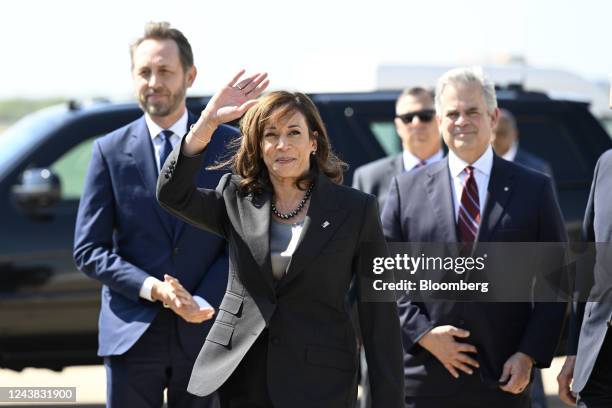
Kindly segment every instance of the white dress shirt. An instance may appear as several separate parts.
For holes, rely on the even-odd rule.
[[[518,142],[515,141],[511,146],[507,152],[503,155],[501,157],[506,160],[509,161],[513,162],[515,160],[518,150]]]
[[[485,152],[471,165],[474,169],[474,176],[478,188],[480,215],[482,216],[486,203],[488,186],[492,169],[493,161],[493,150],[489,145]],[[449,149],[448,159],[448,163],[452,180],[452,184],[454,203],[455,216],[456,222],[458,219],[459,209],[461,201],[461,197],[463,190],[463,186],[467,178],[467,174],[464,170],[469,165],[450,150]]]
[[[145,114],[145,120],[153,145],[156,163],[156,168],[160,169],[160,155],[164,142],[160,136],[160,133],[164,130],[169,130],[173,132],[173,134],[170,139],[173,148],[179,143],[181,139],[187,132],[188,114],[186,109],[183,114],[173,125],[166,129],[162,128],[154,122],[148,114]]]
[[[416,167],[419,163],[420,165],[421,160],[410,152],[404,149],[403,152],[403,163],[405,171],[410,171]],[[442,148],[434,154],[425,160],[425,165],[427,165],[438,161],[442,159],[444,154]]]

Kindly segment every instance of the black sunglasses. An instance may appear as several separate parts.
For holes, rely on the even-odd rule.
[[[407,124],[412,122],[414,117],[418,117],[420,121],[425,123],[429,122],[434,118],[435,114],[435,110],[431,109],[427,109],[423,110],[417,111],[407,113],[400,115],[395,116],[400,119],[403,123]]]

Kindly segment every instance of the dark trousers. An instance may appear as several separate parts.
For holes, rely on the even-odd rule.
[[[444,397],[406,397],[406,408],[528,408],[531,406],[530,399],[531,386],[518,395],[508,393],[498,388],[483,383],[477,370],[473,375],[466,375],[464,384],[459,392],[450,396]]]
[[[581,408],[608,408],[612,407],[612,336],[609,329],[605,338],[597,358],[595,365],[586,385],[580,393],[577,406]]]
[[[273,405],[268,392],[267,367],[268,330],[265,328],[236,369],[219,390],[219,396],[221,404],[221,408],[272,408]]]
[[[218,408],[218,401],[216,396],[206,397],[198,397],[188,393],[186,389],[195,359],[185,353],[178,338],[176,322],[179,317],[169,310],[163,309],[158,315],[147,330],[131,349],[122,355],[105,357],[104,361],[107,375],[107,407],[122,408],[127,407],[160,408],[163,404],[163,391],[167,388],[168,408]]]

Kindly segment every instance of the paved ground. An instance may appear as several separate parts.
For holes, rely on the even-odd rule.
[[[4,387],[17,386],[23,387],[32,386],[41,386],[50,387],[54,386],[77,387],[77,404],[49,404],[37,406],[67,406],[85,408],[100,408],[104,406],[105,398],[105,375],[103,366],[81,366],[67,368],[60,373],[42,369],[28,369],[18,372],[7,370],[0,370],[0,386]],[[552,368],[544,371],[544,382],[545,390],[549,398],[549,408],[560,408],[565,407],[556,396],[557,389],[556,378],[562,363],[562,359],[554,359]],[[32,407],[35,405],[12,404],[0,403],[0,406],[12,406],[22,408]]]

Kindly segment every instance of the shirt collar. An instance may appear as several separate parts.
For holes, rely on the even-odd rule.
[[[489,176],[491,172],[493,163],[493,151],[491,146],[489,145],[485,151],[471,166],[485,175]],[[457,156],[452,150],[449,150],[448,159],[449,168],[451,173],[451,177],[458,177],[464,170],[469,164],[464,161]]]
[[[187,109],[185,109],[183,115],[172,125],[167,129],[171,131],[180,138],[187,132],[188,114]],[[156,124],[149,115],[148,113],[145,113],[145,121],[150,134],[151,139],[154,140],[165,129]]]
[[[506,160],[511,162],[515,160],[517,154],[518,148],[518,142],[515,141],[511,146],[507,152],[503,155],[501,157]]]
[[[403,152],[403,161],[404,169],[409,171],[422,161],[410,152],[404,149]],[[424,160],[426,164],[430,164],[437,161],[442,160],[444,152],[440,149],[430,157]]]

